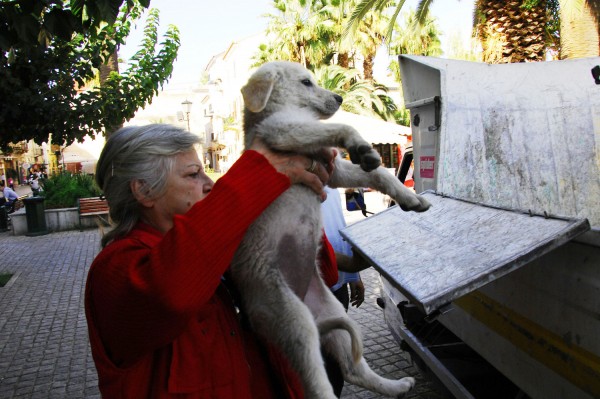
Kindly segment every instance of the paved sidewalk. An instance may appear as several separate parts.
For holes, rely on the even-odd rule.
[[[83,307],[84,285],[87,269],[98,250],[99,236],[97,230],[82,232],[76,231],[57,233],[36,237],[12,236],[10,232],[0,233],[0,272],[12,272],[15,276],[0,291],[0,399],[16,398],[99,398],[96,373],[89,347],[86,322]]]
[[[10,232],[0,233],[0,272],[16,273],[6,286],[0,289],[0,399],[23,398],[69,398],[99,398],[96,373],[89,347],[86,322],[83,308],[84,286],[88,268],[99,249],[99,234],[97,230],[88,230],[53,233],[39,237],[12,236]],[[350,315],[361,324],[365,340],[365,357],[377,373],[390,378],[399,378],[410,375],[417,377],[417,387],[406,398],[441,399],[433,384],[424,380],[406,358],[390,334],[383,319],[382,312],[376,305],[379,290],[377,273],[371,269],[361,273],[366,287],[365,303],[358,309],[350,309]],[[357,387],[346,385],[342,398],[380,398]]]

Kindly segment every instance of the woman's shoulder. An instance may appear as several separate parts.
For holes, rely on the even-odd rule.
[[[109,259],[116,255],[117,257],[127,258],[127,253],[133,253],[141,251],[148,251],[158,243],[162,238],[161,233],[146,224],[138,223],[127,235],[115,238],[104,247],[97,256],[96,259]]]

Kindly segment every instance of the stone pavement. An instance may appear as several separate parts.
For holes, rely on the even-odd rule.
[[[84,286],[87,269],[98,250],[99,234],[94,229],[83,232],[75,231],[56,233],[37,237],[13,236],[8,232],[0,233],[0,272],[10,272],[15,274],[7,285],[0,289],[0,398],[99,398],[96,373],[89,347],[86,322],[83,307]]]
[[[89,347],[86,322],[83,308],[84,286],[88,268],[99,249],[99,232],[94,230],[53,233],[39,237],[12,236],[10,232],[0,233],[0,272],[10,272],[15,274],[7,285],[0,288],[0,399],[25,398],[69,398],[99,398],[96,373]],[[442,395],[437,392],[434,384],[422,378],[393,339],[383,319],[382,312],[375,303],[379,294],[378,275],[372,268],[361,273],[366,287],[365,302],[359,309],[352,308],[348,314],[361,324],[365,342],[365,358],[377,373],[390,378],[399,378],[409,375],[417,377],[417,386],[406,398],[441,399]],[[348,384],[343,391],[342,398],[379,398],[380,396]]]
[[[411,376],[416,378],[416,387],[405,397],[412,399],[442,399],[447,398],[441,392],[436,384],[424,378],[412,364],[407,354],[403,352],[391,334],[383,317],[383,312],[375,302],[380,295],[379,274],[373,269],[368,269],[360,273],[366,289],[365,302],[358,308],[349,308],[349,315],[360,324],[364,341],[364,356],[368,363],[375,372],[384,377],[394,379]],[[381,398],[382,396],[350,384],[345,384],[341,398],[346,399],[356,398],[371,399]]]

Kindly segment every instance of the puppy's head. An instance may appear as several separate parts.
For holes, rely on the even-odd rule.
[[[314,113],[319,119],[326,119],[333,115],[339,108],[342,102],[342,97],[317,85],[311,72],[298,63],[279,61],[264,64],[256,70],[247,83],[241,90],[246,107],[250,112],[257,113],[263,112],[269,114],[285,109],[295,108],[308,110]]]

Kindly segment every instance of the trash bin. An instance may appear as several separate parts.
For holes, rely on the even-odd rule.
[[[45,210],[44,203],[45,197],[31,197],[23,199],[25,206],[27,225],[28,232],[26,236],[35,236],[47,234],[49,233],[46,226]]]
[[[0,232],[4,232],[8,230],[8,213],[4,205],[0,205]]]

